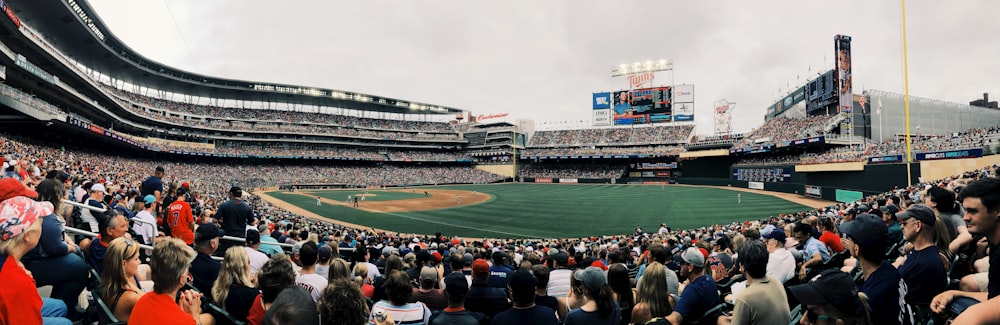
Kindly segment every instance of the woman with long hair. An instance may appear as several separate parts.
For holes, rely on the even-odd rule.
[[[343,279],[351,280],[351,270],[348,263],[344,259],[340,258],[334,258],[330,264],[328,280],[332,283],[334,280]]]
[[[580,306],[567,314],[564,324],[568,325],[581,324],[601,324],[614,325],[620,323],[620,312],[616,302],[613,297],[614,293],[608,283],[606,274],[599,267],[587,267],[589,268],[575,271],[572,277],[572,292],[579,294],[575,296]]]
[[[320,315],[320,321],[322,325],[359,325],[368,323],[369,309],[365,297],[356,284],[347,279],[335,279],[326,287],[317,305]]]
[[[118,320],[127,321],[136,303],[144,293],[139,284],[137,275],[140,263],[139,256],[140,245],[129,238],[119,237],[110,243],[105,254],[103,269],[101,273],[101,284],[99,290],[100,295]]]
[[[624,264],[616,263],[610,266],[607,273],[608,283],[614,293],[615,299],[621,312],[621,324],[627,324],[631,323],[631,315],[635,302],[635,291],[632,289],[629,276],[628,271]]]
[[[255,283],[250,274],[249,258],[244,247],[240,246],[233,246],[226,250],[223,262],[216,281],[212,289],[212,299],[215,304],[224,308],[237,319],[245,321],[256,297],[260,291],[254,288]]]
[[[363,263],[359,263],[355,265],[353,272],[355,274],[353,279],[357,286],[361,289],[363,293],[366,298],[372,298],[374,294],[374,288],[371,283],[371,279],[368,278],[368,268],[367,264]]]
[[[640,280],[641,282],[638,286],[638,302],[632,310],[631,319],[634,323],[644,323],[655,318],[665,317],[671,314],[673,304],[672,299],[669,294],[666,272],[674,272],[667,269],[663,264],[656,262],[652,262],[647,267],[643,275]]]

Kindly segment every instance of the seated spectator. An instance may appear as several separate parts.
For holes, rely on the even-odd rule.
[[[574,272],[572,284],[572,296],[578,300],[579,307],[570,310],[567,314],[564,324],[570,325],[577,324],[605,324],[610,325],[619,324],[621,318],[619,309],[614,299],[612,289],[608,286],[606,274],[598,267],[591,266]]]
[[[372,284],[372,280],[368,278],[368,268],[366,263],[359,263],[355,265],[353,273],[354,273],[354,280],[356,284],[362,291],[365,297],[370,299],[373,298],[375,290],[374,286]]]
[[[100,274],[102,273],[104,256],[111,241],[118,238],[123,238],[132,239],[128,232],[128,222],[125,216],[121,215],[118,210],[110,209],[103,215],[97,217],[99,225],[100,232],[96,240],[91,244],[87,253],[87,260],[91,267]]]
[[[923,204],[914,204],[904,211],[896,215],[902,221],[904,237],[913,247],[909,254],[900,258],[903,262],[898,267],[899,274],[905,284],[900,292],[907,304],[901,312],[905,315],[920,317],[918,310],[928,307],[935,296],[945,291],[948,283],[947,275],[935,242],[936,232],[934,228],[937,218],[932,210]]]
[[[8,191],[1,194],[10,197],[0,203],[0,259],[4,260],[0,266],[0,278],[4,279],[5,284],[0,291],[0,307],[4,312],[0,313],[0,324],[55,324],[70,325],[70,320],[63,318],[66,314],[66,305],[59,300],[53,299],[42,299],[36,289],[35,281],[32,277],[32,273],[17,261],[38,244],[42,231],[43,218],[53,217],[53,208],[49,202],[35,202],[26,197],[7,195]],[[23,187],[18,181],[18,186]]]
[[[448,299],[448,307],[441,312],[434,315],[430,321],[430,325],[475,325],[486,324],[486,317],[482,313],[467,311],[464,306],[465,297],[469,290],[469,284],[464,275],[460,272],[453,272],[444,277],[446,298]]]
[[[758,241],[749,241],[737,248],[738,262],[740,271],[747,280],[747,287],[735,300],[732,317],[720,316],[720,323],[753,324],[786,324],[791,320],[787,297],[783,286],[778,280],[765,274],[768,261],[768,254],[764,244]]]
[[[302,267],[296,276],[296,284],[306,289],[312,295],[314,302],[318,301],[323,289],[325,289],[328,283],[327,278],[316,274],[315,270],[318,257],[318,248],[316,243],[311,241],[305,241],[301,247],[299,255]]]
[[[799,275],[799,280],[806,280],[806,276],[812,268],[820,267],[824,263],[830,259],[830,255],[829,248],[819,240],[812,236],[813,228],[808,223],[800,222],[795,224],[794,232],[794,236],[801,246],[804,253],[805,262],[801,264]]]
[[[786,234],[784,230],[777,228],[766,234],[762,234],[762,238],[765,240],[766,247],[769,253],[767,268],[766,272],[768,276],[773,277],[783,284],[795,276],[795,257],[785,248],[786,242]]]
[[[201,292],[206,293],[211,293],[212,287],[216,280],[221,268],[221,263],[215,260],[211,257],[219,247],[219,239],[223,234],[222,230],[218,228],[215,224],[203,224],[199,226],[195,235],[194,246],[197,255],[191,263],[190,271],[193,278],[193,286]]]
[[[306,289],[297,286],[293,286],[281,291],[265,314],[262,324],[267,325],[272,324],[276,325],[283,324],[319,324],[319,313],[315,302],[313,301],[312,296]]]
[[[846,248],[857,261],[861,269],[863,282],[859,285],[858,290],[868,295],[872,314],[872,321],[876,324],[898,324],[900,315],[899,304],[899,273],[885,258],[885,252],[888,246],[889,237],[887,229],[881,218],[870,214],[860,214],[853,221],[842,224],[841,228],[845,238],[844,243]]]
[[[568,309],[565,304],[559,301],[556,297],[550,296],[547,293],[547,288],[550,277],[550,271],[548,267],[540,264],[536,264],[530,268],[536,280],[535,303],[538,305],[548,307],[556,311],[557,317],[559,320],[564,319]]]
[[[431,315],[431,311],[422,303],[408,303],[413,288],[410,284],[410,280],[406,273],[401,271],[394,271],[388,275],[386,281],[386,291],[389,299],[376,302],[372,307],[368,323],[371,325],[377,324],[373,314],[379,310],[383,310],[393,318],[399,324],[427,324]]]
[[[295,274],[292,267],[292,263],[288,256],[283,254],[279,254],[272,257],[262,268],[258,276],[257,282],[262,292],[255,298],[247,317],[248,324],[257,325],[261,324],[268,308],[281,291],[290,286],[295,285]]]
[[[144,325],[157,325],[166,323],[177,324],[194,324],[215,323],[210,315],[201,313],[201,302],[202,294],[191,290],[179,292],[181,288],[187,281],[187,277],[190,261],[194,259],[196,253],[180,240],[169,238],[158,242],[154,248],[150,261],[154,286],[153,291],[144,295],[136,302],[129,320],[129,324]]]
[[[419,288],[413,288],[413,293],[409,301],[410,303],[419,302],[424,303],[430,310],[435,311],[441,310],[447,307],[447,300],[443,289],[434,289],[438,282],[438,270],[430,265],[422,267],[419,274],[420,280],[420,284]]]
[[[246,245],[245,250],[250,262],[250,274],[256,274],[260,269],[269,259],[267,255],[259,250],[261,243],[261,234],[255,229],[249,229],[246,234]],[[323,276],[326,277],[325,273]]]
[[[872,324],[867,295],[858,291],[850,275],[839,270],[832,269],[824,271],[807,283],[789,287],[790,292],[803,304],[802,324],[819,324],[821,319],[827,322],[834,322],[838,324]]]
[[[218,306],[222,307],[238,320],[246,321],[250,309],[260,291],[254,288],[255,282],[251,275],[249,260],[244,247],[234,246],[227,250],[219,273],[211,292],[213,302]]]
[[[467,295],[465,304],[467,309],[471,311],[484,313],[490,319],[498,313],[509,308],[510,304],[506,293],[503,289],[492,287],[488,285],[490,274],[488,262],[483,259],[476,259],[472,264],[472,284]]]
[[[333,258],[333,248],[329,245],[320,245],[318,255],[319,257],[316,268],[316,274],[317,274],[325,278],[329,278],[329,269],[330,263]],[[248,231],[248,246],[250,234]],[[259,237],[259,233],[257,236]]]
[[[344,259],[340,258],[334,258],[330,264],[328,281],[332,282],[339,279],[345,279],[349,280],[353,279],[351,276],[351,270],[348,263]]]
[[[637,303],[633,309],[630,317],[632,322],[641,324],[651,320],[666,317],[673,312],[674,299],[669,293],[668,287],[667,272],[675,272],[668,269],[661,263],[654,261],[647,265],[645,273],[641,279],[641,286],[638,286],[637,299]]]
[[[554,325],[558,324],[554,310],[548,307],[535,305],[535,291],[536,283],[534,278],[530,271],[526,270],[518,270],[509,277],[509,285],[511,292],[511,298],[513,302],[513,307],[496,315],[491,322],[495,325],[549,324]]]
[[[344,278],[340,278],[331,280],[328,286],[324,289],[323,294],[317,305],[319,311],[321,324],[326,325],[342,324],[346,325],[357,324],[366,324],[368,319],[369,307],[366,302],[366,299],[356,284]]]
[[[608,282],[614,293],[616,301],[620,309],[620,314],[622,318],[622,323],[631,323],[631,316],[633,308],[635,304],[636,291],[631,286],[628,270],[624,264],[620,263],[614,263],[609,268],[607,274]]]
[[[709,276],[704,274],[705,256],[698,248],[690,247],[679,256],[677,261],[680,265],[680,277],[690,282],[683,291],[674,311],[666,319],[672,324],[676,325],[686,321],[695,320],[703,316],[705,312],[720,302],[715,282]]]
[[[145,294],[141,287],[137,275],[140,263],[139,256],[140,246],[130,238],[120,237],[111,242],[103,258],[104,266],[101,274],[101,285],[98,293],[118,320],[127,322],[137,301]]]

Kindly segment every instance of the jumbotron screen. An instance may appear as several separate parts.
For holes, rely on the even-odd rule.
[[[667,86],[650,88],[636,89],[631,91],[631,98],[628,111],[618,117],[630,117],[642,116],[641,121],[647,123],[671,122],[671,110],[672,94],[671,87]],[[618,124],[634,124],[632,123],[615,123]]]

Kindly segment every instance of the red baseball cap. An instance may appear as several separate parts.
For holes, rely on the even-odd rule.
[[[37,192],[29,189],[23,184],[14,178],[4,178],[0,180],[0,201],[6,200],[14,197],[23,196],[34,199],[38,196]]]

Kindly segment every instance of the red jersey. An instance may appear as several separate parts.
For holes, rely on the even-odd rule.
[[[819,240],[825,244],[831,249],[832,253],[839,253],[845,250],[841,242],[841,238],[829,231],[824,231],[820,236]]]
[[[262,298],[262,294],[258,294],[253,302],[248,315],[247,320],[247,324],[254,325],[260,325],[266,313],[263,308]]]
[[[171,296],[154,292],[150,292],[143,295],[136,303],[130,315],[128,322],[129,325],[136,324],[140,325],[145,324],[157,325],[164,324],[187,324],[194,325],[198,323],[191,315],[183,311]]]
[[[171,230],[171,233],[173,237],[180,239],[189,245],[192,245],[194,241],[194,234],[191,225],[194,221],[194,219],[190,205],[186,202],[182,200],[177,200],[171,204],[168,208],[166,221]]]
[[[0,286],[0,325],[35,324],[42,324],[42,318],[41,314],[42,300],[36,288],[36,281],[22,269],[14,258],[7,256],[0,271],[0,277],[5,285]]]

